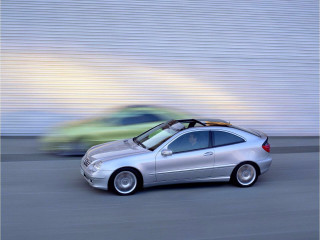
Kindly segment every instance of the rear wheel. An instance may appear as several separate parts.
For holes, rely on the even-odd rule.
[[[139,174],[135,169],[127,168],[122,168],[124,169],[117,170],[112,176],[109,182],[109,186],[111,190],[120,195],[129,195],[135,193],[140,185],[140,179]]]
[[[238,186],[241,187],[249,187],[251,186],[257,181],[258,177],[258,172],[256,168],[253,164],[249,163],[244,163],[238,166],[237,166],[233,173],[232,178],[233,183]]]

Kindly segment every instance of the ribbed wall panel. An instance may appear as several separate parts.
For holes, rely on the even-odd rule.
[[[114,1],[30,0],[26,1],[4,0],[2,4],[2,135],[41,135],[50,127],[70,120],[110,113],[114,108],[133,104],[157,105],[179,109],[203,117],[226,119],[235,124],[259,129],[271,135],[319,135],[318,1],[126,1]]]

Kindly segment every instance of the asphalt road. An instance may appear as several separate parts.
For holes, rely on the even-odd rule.
[[[244,189],[235,187],[227,183],[214,183],[177,185],[149,188],[134,195],[125,197],[118,196],[108,192],[91,188],[79,173],[79,164],[80,158],[59,158],[47,156],[45,160],[28,158],[26,154],[15,155],[15,159],[8,159],[6,154],[2,159],[2,195],[1,199],[2,235],[2,240],[33,239],[102,239],[106,240],[141,239],[155,240],[160,239],[204,240],[215,239],[228,240],[235,239],[239,240],[246,239],[301,239],[306,240],[319,239],[319,151],[292,153],[279,153],[273,154],[273,163],[270,171],[260,177],[258,181],[253,187]]]

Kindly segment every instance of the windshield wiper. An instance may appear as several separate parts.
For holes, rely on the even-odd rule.
[[[134,137],[133,140],[136,144],[141,146],[146,149],[147,149],[146,146],[139,141],[138,142],[137,137]]]

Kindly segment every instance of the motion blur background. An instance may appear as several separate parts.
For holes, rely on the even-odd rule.
[[[256,128],[274,136],[315,136],[319,134],[318,33],[318,1],[149,1],[119,1],[27,0],[3,0],[2,5],[2,136],[36,136],[44,134],[53,126],[72,120],[109,115],[114,109],[134,104],[158,106],[187,113],[192,116],[224,119],[238,125]]]

